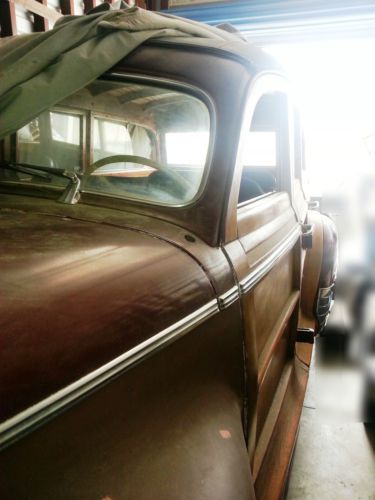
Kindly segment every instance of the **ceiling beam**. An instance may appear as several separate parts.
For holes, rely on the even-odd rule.
[[[62,15],[62,14],[50,8],[42,2],[35,0],[14,0],[15,3],[22,6],[27,10],[52,22],[57,21]]]

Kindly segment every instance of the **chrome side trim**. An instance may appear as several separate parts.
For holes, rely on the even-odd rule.
[[[238,300],[240,296],[239,287],[235,285],[226,292],[218,297],[218,303],[220,310],[222,310],[228,307],[237,300]]]
[[[250,274],[240,281],[240,286],[241,294],[245,294],[260,281],[285,254],[294,246],[301,234],[301,229],[299,224],[298,226],[294,228],[278,247],[271,252],[266,259],[262,261],[260,265],[255,268]]]
[[[150,354],[183,336],[192,329],[219,312],[218,303],[215,298],[199,309],[162,331],[85,376],[81,378],[45,399],[14,416],[0,425],[0,448],[4,448],[33,429],[38,427],[95,390],[107,382],[125,371]]]

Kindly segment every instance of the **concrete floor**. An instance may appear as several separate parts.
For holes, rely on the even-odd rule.
[[[288,489],[286,496],[286,500],[375,500],[375,424],[370,426],[362,424],[360,409],[361,404],[362,378],[361,372],[350,360],[348,345],[348,337],[339,332],[333,333],[328,329],[327,334],[332,333],[329,337],[317,338],[311,372],[301,420],[300,429],[290,474]],[[336,315],[344,315],[337,304]],[[334,318],[330,324],[334,325]]]

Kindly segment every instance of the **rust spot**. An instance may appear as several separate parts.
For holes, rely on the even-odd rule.
[[[229,430],[219,430],[219,433],[223,439],[229,439],[231,438],[231,434]]]
[[[100,500],[111,500],[113,499],[109,496],[107,495]]]

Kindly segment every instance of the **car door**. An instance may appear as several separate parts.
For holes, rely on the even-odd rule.
[[[294,349],[298,322],[301,256],[300,235],[300,223],[292,202],[293,156],[292,152],[293,134],[292,106],[288,94],[287,85],[281,77],[268,75],[258,78],[250,88],[240,141],[226,224],[226,242],[225,249],[232,262],[238,280],[242,305],[248,388],[248,448],[256,491],[262,492],[261,498],[266,498],[269,485],[275,480],[273,492],[278,490],[285,477],[288,464],[277,463],[280,457],[277,448],[290,447],[290,454],[284,448],[284,456],[290,456],[297,424],[295,417],[300,411],[302,392],[297,390],[298,398],[289,400],[295,414],[287,426],[280,425],[295,371]]]

